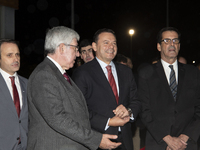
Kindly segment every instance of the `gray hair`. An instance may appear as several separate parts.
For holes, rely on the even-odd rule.
[[[45,44],[44,49],[45,47],[45,53],[48,54],[50,54],[48,53],[54,54],[57,47],[62,43],[66,44],[70,44],[71,43],[73,39],[77,39],[77,41],[78,41],[80,37],[79,36],[77,32],[72,29],[62,26],[57,26],[59,27],[55,27],[51,29],[47,32],[45,40]]]

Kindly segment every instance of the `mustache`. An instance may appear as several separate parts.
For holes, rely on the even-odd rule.
[[[175,49],[176,50],[175,46],[171,46],[167,49]]]
[[[16,62],[14,62],[10,65],[19,65],[19,62],[17,60]]]

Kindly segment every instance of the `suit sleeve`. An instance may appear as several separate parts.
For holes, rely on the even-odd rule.
[[[199,93],[200,89],[200,72],[198,69],[197,71],[197,83],[196,81],[197,85],[195,96],[195,100],[194,105],[195,109],[194,114],[190,123],[185,129],[182,134],[184,134],[188,136],[189,136],[190,140],[195,141],[197,141],[200,136],[200,91]]]
[[[83,111],[83,109],[77,110],[72,110],[75,112],[71,112],[72,109],[68,110],[69,109],[64,108],[63,101],[67,101],[68,105],[69,103],[69,108],[71,105],[70,100],[65,100],[68,98],[64,96],[66,95],[66,93],[62,84],[63,83],[58,82],[57,78],[54,76],[44,71],[37,74],[36,74],[34,78],[32,78],[29,85],[31,85],[29,88],[29,92],[32,98],[32,102],[34,106],[38,111],[49,126],[59,133],[79,143],[81,143],[87,147],[91,149],[97,149],[101,141],[102,136],[103,135],[95,131],[91,130],[90,126],[86,128],[86,127],[81,124],[76,119],[76,115],[75,117],[76,111]],[[84,114],[88,112],[82,112]]]
[[[130,93],[129,103],[127,107],[126,105],[127,108],[131,108],[133,114],[134,120],[136,119],[141,110],[141,103],[138,99],[138,94],[137,87],[134,76],[133,75],[132,71],[128,74],[130,74],[130,80],[127,80],[128,83],[129,81],[130,89],[129,87]]]

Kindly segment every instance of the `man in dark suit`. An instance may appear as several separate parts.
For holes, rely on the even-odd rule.
[[[96,53],[96,58],[89,62],[76,69],[73,74],[73,79],[83,93],[86,99],[89,111],[90,117],[90,122],[93,129],[102,133],[105,133],[118,135],[117,141],[123,144],[117,148],[119,149],[124,150],[132,150],[133,148],[131,129],[130,116],[132,121],[136,117],[140,110],[140,103],[137,98],[137,90],[133,75],[131,69],[124,65],[112,61],[117,53],[117,43],[115,35],[113,31],[109,29],[100,29],[95,33],[94,37],[94,41],[92,44],[93,48]],[[111,65],[111,69],[107,68]]]
[[[13,40],[9,39],[1,39],[0,42],[0,150],[25,150],[27,145],[28,122],[28,113],[27,96],[26,92],[27,86],[27,80],[23,77],[18,75],[17,72],[20,67],[20,54],[17,42]]]
[[[148,130],[146,137],[146,150],[181,150],[185,149],[192,150],[197,150],[197,144],[196,142],[198,138],[200,129],[200,75],[198,70],[193,66],[179,63],[177,60],[177,56],[179,52],[180,48],[180,34],[178,30],[172,27],[168,27],[162,29],[158,34],[157,48],[161,55],[161,60],[155,64],[147,66],[140,71],[139,76],[139,98],[142,103],[142,113],[141,118],[146,126]]]
[[[83,95],[76,85],[66,73],[65,71],[73,67],[75,60],[79,55],[78,46],[79,35],[73,30],[66,27],[61,26],[50,29],[47,33],[45,41],[45,49],[47,56],[42,63],[38,65],[29,78],[28,87],[29,114],[30,121],[28,139],[28,145],[27,150],[67,150],[65,149],[74,150],[85,150],[89,149],[94,150],[100,147],[104,149],[114,149],[122,143],[111,142],[109,139],[114,139],[118,137],[114,135],[101,134],[92,130],[89,121],[89,116],[86,103]]]

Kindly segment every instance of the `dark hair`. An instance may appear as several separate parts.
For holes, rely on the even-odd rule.
[[[88,39],[85,39],[81,40],[81,41],[79,45],[79,51],[81,54],[81,48],[84,47],[91,45],[92,47],[92,40]]]
[[[101,29],[100,29],[97,31],[96,32],[94,35],[93,40],[93,42],[97,43],[98,39],[99,39],[99,35],[104,32],[112,33],[115,37],[116,38],[115,32],[113,30],[105,28]]]
[[[166,31],[174,31],[178,34],[178,38],[180,42],[181,33],[178,31],[179,30],[173,27],[164,27],[166,28],[162,28],[158,33],[157,38],[157,43],[160,43],[161,44],[162,37],[162,33]]]
[[[0,60],[1,58],[1,45],[4,43],[11,43],[16,44],[19,48],[19,44],[17,40],[16,42],[14,39],[0,39]]]
[[[115,56],[115,61],[118,62],[128,63],[127,62],[127,57],[125,57],[125,56],[121,54],[117,54],[116,58]]]

